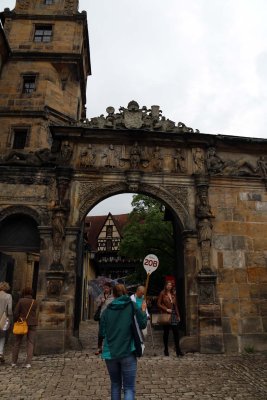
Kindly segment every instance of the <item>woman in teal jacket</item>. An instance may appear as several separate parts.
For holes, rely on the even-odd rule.
[[[100,335],[104,338],[102,356],[105,360],[111,381],[111,400],[121,400],[121,391],[123,385],[124,395],[124,400],[135,400],[135,386],[137,363],[135,353],[135,349],[132,330],[133,313],[135,309],[137,319],[140,329],[144,329],[147,323],[146,308],[146,304],[144,301],[141,309],[137,309],[136,305],[131,300],[127,295],[125,286],[121,284],[116,284],[113,289],[114,300],[108,306],[101,316],[100,325]]]

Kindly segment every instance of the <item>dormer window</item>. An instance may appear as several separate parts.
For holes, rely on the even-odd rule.
[[[35,29],[34,38],[34,42],[50,42],[52,38],[52,25],[36,25]]]

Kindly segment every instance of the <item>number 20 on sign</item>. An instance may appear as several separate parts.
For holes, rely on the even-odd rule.
[[[149,280],[150,275],[157,269],[159,265],[159,261],[157,256],[153,254],[148,254],[144,259],[143,264],[145,271],[146,269],[147,275],[145,290],[145,296],[146,296]]]

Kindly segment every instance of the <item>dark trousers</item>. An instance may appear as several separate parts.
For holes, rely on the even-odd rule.
[[[178,325],[164,325],[163,328],[163,335],[164,351],[167,352],[168,352],[168,341],[170,328],[172,330],[173,334],[174,341],[176,352],[177,354],[181,353],[179,342],[179,332]]]
[[[28,327],[27,340],[27,353],[26,364],[31,364],[31,362],[33,355],[34,341],[36,333],[36,326],[30,326]],[[12,353],[12,361],[15,365],[17,362],[18,356],[22,340],[24,336],[25,335],[15,335],[15,340]]]
[[[103,339],[100,335],[100,321],[99,321],[98,336],[98,349],[102,349]]]

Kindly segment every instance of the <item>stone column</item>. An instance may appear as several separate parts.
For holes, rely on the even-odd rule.
[[[209,187],[209,180],[207,175],[198,175],[195,177],[197,193],[196,206],[196,216],[197,222],[198,240],[201,256],[201,267],[197,278],[198,282],[198,310],[199,332],[199,347],[201,353],[220,353],[224,352],[221,313],[221,307],[216,297],[216,283],[217,277],[211,266],[210,258],[212,239],[212,219],[214,218],[209,203],[208,191]]]
[[[51,227],[39,227],[41,242],[39,269],[38,284],[37,299],[39,303],[39,313],[37,335],[35,346],[35,354],[41,354],[62,353],[65,349],[65,321],[66,309],[64,300],[61,299],[61,290],[65,277],[64,272],[62,275],[62,271],[50,271],[49,269],[53,260],[53,252],[52,229]]]
[[[62,263],[65,267],[65,271],[67,275],[62,292],[62,298],[66,305],[65,332],[66,348],[79,348],[80,346],[77,338],[78,334],[80,318],[80,307],[81,307],[79,295],[82,289],[82,273],[83,275],[82,266],[82,249],[79,245],[80,232],[81,232],[80,228],[67,226],[65,229],[65,243],[64,252],[62,256]]]
[[[184,256],[185,284],[185,293],[186,315],[186,336],[181,339],[180,344],[183,351],[186,352],[199,351],[198,328],[198,295],[196,278],[198,271],[199,266],[198,253],[199,253],[198,248],[197,233],[193,231],[184,231],[183,234]]]

